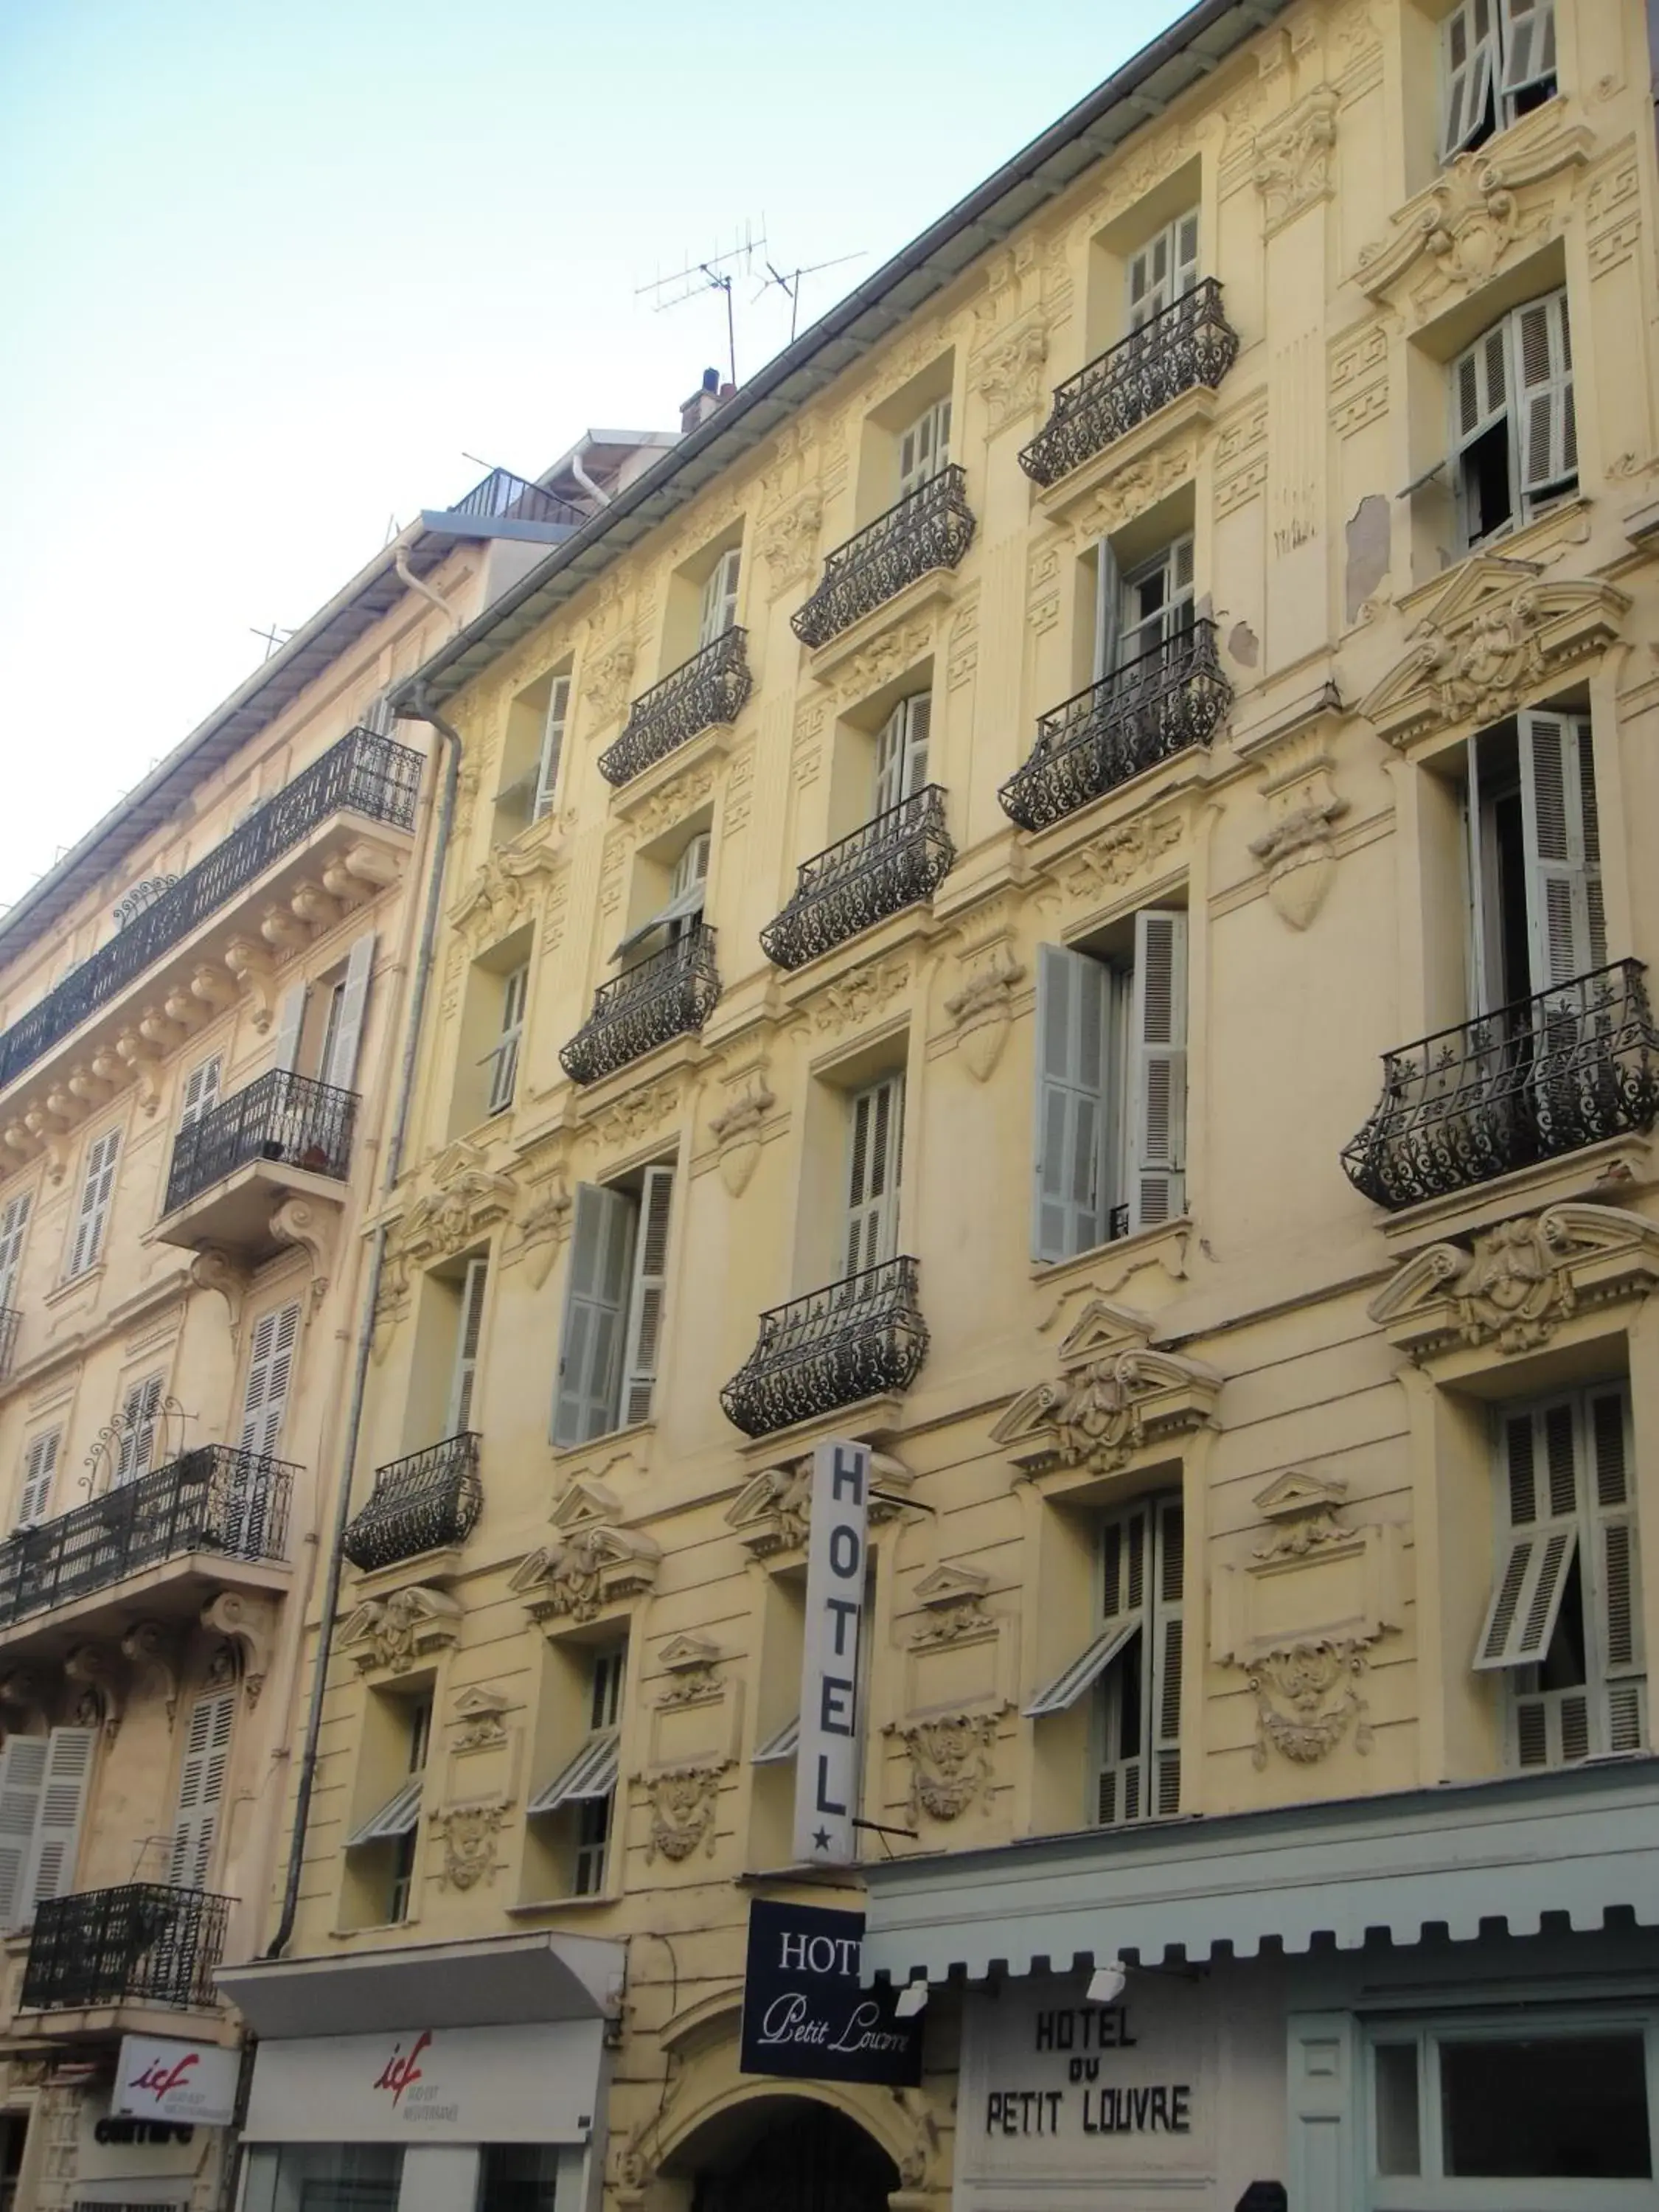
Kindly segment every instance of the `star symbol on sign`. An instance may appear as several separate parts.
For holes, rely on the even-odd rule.
[[[828,1831],[822,1827],[814,1832],[813,1843],[816,1849],[827,1852],[830,1846],[830,1839]]]

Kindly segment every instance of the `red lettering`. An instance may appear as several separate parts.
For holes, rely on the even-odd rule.
[[[133,2081],[132,2088],[153,2090],[158,2105],[173,2090],[181,2084],[198,2063],[199,2054],[192,2051],[185,2054],[170,2069],[157,2059]]]
[[[424,2077],[417,2062],[422,2051],[432,2043],[430,2031],[422,2031],[406,2058],[402,2054],[401,2045],[396,2045],[381,2073],[373,2084],[376,2089],[391,2089],[394,2107],[398,2104],[404,2091],[415,2081]]]

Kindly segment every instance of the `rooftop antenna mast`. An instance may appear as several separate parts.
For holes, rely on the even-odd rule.
[[[849,263],[864,256],[865,249],[818,264],[798,267],[788,272],[781,271],[768,259],[763,264],[769,273],[754,297],[758,300],[769,289],[776,287],[785,294],[791,304],[790,343],[793,343],[797,332],[799,291],[802,280],[807,276]]]
[[[726,252],[717,253],[636,289],[635,297],[655,293],[653,312],[662,312],[678,306],[707,290],[718,290],[725,295],[728,337],[729,380],[735,388],[737,382],[733,295],[734,276],[752,274],[755,256],[766,246],[765,237],[755,238],[746,219],[742,241]]]

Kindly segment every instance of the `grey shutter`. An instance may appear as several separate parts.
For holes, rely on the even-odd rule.
[[[552,1440],[556,1447],[580,1443],[617,1427],[625,1305],[635,1216],[634,1203],[623,1194],[598,1185],[580,1184],[577,1191],[555,1401]]]
[[[700,625],[700,647],[707,648],[734,624],[740,564],[740,549],[733,547],[720,554],[703,587]]]
[[[1179,299],[1194,289],[1199,282],[1199,213],[1195,209],[1180,217],[1171,227],[1172,252],[1172,299]]]
[[[1066,1259],[1105,1241],[1108,1209],[1104,1185],[1107,1129],[1107,1066],[1111,977],[1103,963],[1056,945],[1038,947],[1036,1012],[1033,1254],[1040,1262]]]
[[[1510,398],[1509,344],[1506,322],[1500,322],[1485,333],[1452,366],[1453,448],[1458,458],[1458,493],[1465,541],[1474,544],[1483,533],[1483,517],[1478,509],[1476,477],[1463,465],[1462,457],[1473,445],[1496,424],[1508,422]],[[1514,485],[1510,485],[1510,507],[1513,511]]]
[[[1576,1556],[1578,1534],[1579,1467],[1578,1421],[1575,1401],[1564,1399],[1505,1413],[1501,1430],[1502,1470],[1510,1527],[1473,1662],[1479,1672],[1535,1663],[1547,1655]]]
[[[1553,82],[1557,66],[1554,0],[1499,0],[1504,48],[1502,88],[1507,100]]]
[[[14,1929],[27,1916],[27,1884],[46,1767],[49,1743],[47,1737],[15,1735],[9,1738],[0,1756],[0,1930]]]
[[[477,1256],[468,1261],[460,1300],[455,1355],[445,1433],[452,1437],[470,1431],[488,1275],[488,1259]]]
[[[131,1386],[126,1394],[118,1419],[119,1443],[113,1480],[115,1486],[124,1486],[150,1470],[163,1394],[163,1377],[155,1375]]]
[[[1529,956],[1533,991],[1541,993],[1605,964],[1606,939],[1590,732],[1588,718],[1534,710],[1518,716]]]
[[[674,1177],[673,1168],[661,1165],[646,1170],[634,1248],[622,1414],[624,1425],[649,1419],[660,1355],[666,1291],[666,1263]]]
[[[1104,1682],[1102,1753],[1097,1774],[1096,1814],[1101,1826],[1139,1820],[1146,1812],[1146,1712],[1153,1655],[1147,1634],[1152,1572],[1150,1508],[1143,1502],[1107,1521],[1102,1531],[1103,1614],[1107,1630],[1123,1632],[1121,1649],[1137,1634],[1142,1638],[1141,1710],[1131,1717],[1125,1706],[1133,1687],[1125,1669],[1109,1671]],[[1141,1747],[1131,1754],[1121,1748],[1126,1738],[1132,1738]]]
[[[1109,541],[1103,537],[1097,543],[1097,562],[1093,680],[1098,684],[1117,667],[1121,651],[1122,577]]]
[[[1120,1620],[1101,1632],[1076,1659],[1033,1698],[1024,1710],[1025,1718],[1042,1717],[1069,1709],[1095,1683],[1126,1647],[1139,1628],[1138,1621]]]
[[[1605,1686],[1605,1722],[1601,1748],[1610,1753],[1637,1751],[1646,1747],[1645,1686],[1638,1531],[1631,1479],[1629,1388],[1622,1384],[1588,1393],[1585,1407],[1589,1462],[1590,1521],[1595,1533],[1591,1610]]]
[[[903,1078],[893,1075],[856,1094],[849,1102],[849,1154],[845,1273],[850,1276],[892,1258],[896,1249],[898,1196],[902,1134]]]
[[[1358,2154],[1364,2097],[1359,2075],[1361,2044],[1353,2016],[1342,2011],[1291,2013],[1287,2017],[1287,2169],[1285,2177],[1290,2212],[1331,2212],[1364,2202],[1365,2185]]]
[[[359,1050],[373,969],[376,939],[372,930],[354,941],[348,953],[343,988],[327,1066],[320,1071],[320,1080],[333,1087],[349,1091],[354,1088]]]
[[[177,1127],[182,1133],[212,1110],[218,1102],[222,1067],[221,1056],[216,1055],[197,1065],[186,1077]]]
[[[103,1242],[112,1200],[113,1182],[119,1146],[119,1131],[112,1129],[94,1142],[89,1148],[67,1274],[71,1279],[88,1270],[97,1261]]]
[[[1516,311],[1512,319],[1515,337],[1514,380],[1521,490],[1525,501],[1543,501],[1573,487],[1577,478],[1576,407],[1565,290],[1532,301]]]
[[[62,1441],[62,1429],[52,1429],[33,1437],[27,1449],[21,1495],[15,1525],[20,1527],[35,1526],[46,1517]]]
[[[505,1111],[514,1102],[523,1033],[529,974],[527,963],[510,972],[504,981],[501,1029],[497,1042],[487,1056],[491,1067],[487,1110],[491,1115]]]
[[[278,1444],[300,1327],[301,1306],[298,1301],[262,1315],[253,1328],[239,1443],[240,1450],[262,1458],[274,1455]]]
[[[926,785],[931,715],[931,694],[921,692],[898,702],[881,732],[878,742],[875,814],[884,814]]]
[[[532,803],[532,819],[540,819],[551,811],[556,797],[568,714],[571,681],[568,675],[553,678],[547,711],[544,720]]]
[[[0,1310],[15,1307],[21,1270],[22,1249],[31,1209],[32,1194],[27,1191],[15,1194],[0,1214]]]
[[[297,1068],[305,1013],[307,987],[304,981],[298,981],[283,994],[278,1005],[274,1066],[280,1072],[292,1072]]]
[[[173,1886],[200,1891],[206,1889],[229,1753],[238,1692],[231,1688],[198,1698],[191,1707],[172,1835],[167,1880]]]
[[[78,1841],[98,1734],[94,1728],[60,1727],[51,1730],[27,1893],[28,1913],[42,1902],[66,1893],[74,1888]]]
[[[1151,1811],[1161,1818],[1177,1814],[1181,1802],[1180,1741],[1184,1663],[1184,1515],[1179,1497],[1157,1500],[1150,1509],[1154,1541],[1152,1566],[1151,1739],[1152,1763]]]
[[[1179,910],[1144,909],[1135,915],[1135,956],[1130,1015],[1127,1139],[1125,1181],[1133,1230],[1173,1218],[1183,1210],[1186,1065],[1186,915]]]
[[[1494,0],[1461,0],[1443,27],[1443,98],[1442,159],[1449,161],[1478,132],[1492,103],[1497,57]]]
[[[1475,735],[1466,741],[1467,787],[1464,811],[1469,910],[1469,1012],[1475,1017],[1494,1011],[1502,1002],[1501,918],[1498,896],[1498,881],[1492,811],[1484,796],[1480,770],[1480,740]]]

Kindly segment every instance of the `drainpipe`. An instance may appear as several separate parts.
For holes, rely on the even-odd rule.
[[[324,1699],[339,1601],[344,1532],[350,1516],[351,1479],[359,1441],[374,1315],[384,1270],[388,1231],[383,1221],[374,1232],[361,1318],[337,1486],[337,1504],[325,1583],[318,1650],[300,1770],[282,1913],[265,1957],[280,1957],[292,1937],[302,1871],[303,1847],[315,1781]],[[462,744],[459,732],[429,706],[424,685],[416,684],[412,719],[424,720],[436,732],[446,750],[441,787],[435,815],[422,924],[413,972],[410,1002],[392,1125],[385,1157],[381,1201],[389,1200],[398,1179],[410,1115],[423,1011],[431,971],[444,870],[457,799]]]
[[[406,548],[400,544],[394,556],[394,571],[410,589],[433,605],[443,617],[450,628],[452,635],[459,631],[462,625],[460,613],[408,567]]]
[[[582,454],[588,446],[588,439],[583,439],[571,454],[568,465],[572,475],[580,486],[591,496],[600,509],[611,504],[612,495],[602,489],[586,471],[582,464]]]

